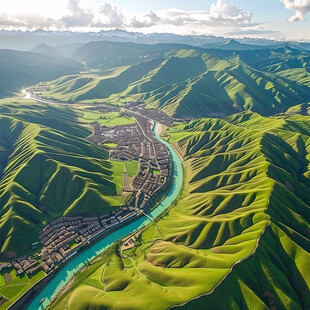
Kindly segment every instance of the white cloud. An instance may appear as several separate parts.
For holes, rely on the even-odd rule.
[[[160,24],[161,20],[161,18],[153,11],[151,10],[141,18],[137,18],[137,16],[133,16],[128,22],[127,20],[127,26],[135,28],[151,27],[152,26]]]
[[[45,18],[41,16],[35,15],[29,15],[22,17],[18,16],[11,16],[5,13],[0,13],[0,29],[3,28],[14,29],[18,28],[30,30],[36,29],[40,28],[59,29],[62,27],[62,22],[49,18]]]
[[[0,13],[0,26],[3,27],[21,27],[25,25],[24,21],[14,18],[10,17],[8,14],[4,13]]]
[[[290,20],[288,21],[297,21],[304,20],[304,17],[306,13],[310,11],[310,0],[280,0],[284,5],[286,9],[290,10],[295,11],[296,14],[288,19]]]
[[[117,7],[116,6],[109,3],[104,3],[100,8],[99,14],[100,13],[99,21],[93,24],[95,25],[92,26],[111,27],[120,27],[124,26],[125,20],[125,18],[121,10]]]
[[[157,25],[173,25],[175,26],[196,25],[215,27],[227,25],[238,26],[240,27],[245,26],[254,26],[252,19],[253,13],[248,11],[244,11],[240,8],[238,8],[234,5],[224,0],[218,0],[216,4],[212,4],[210,11],[187,11],[176,9],[170,9],[158,11],[151,11],[140,18],[135,16],[127,25],[135,28],[150,27]]]
[[[62,17],[61,19],[68,28],[73,27],[81,27],[88,26],[93,23],[94,16],[90,9],[82,9],[79,5],[79,0],[69,0],[68,6],[67,7],[69,11],[69,14]]]
[[[216,4],[212,4],[211,6],[210,15],[210,19],[224,22],[226,21],[245,24],[249,24],[252,22],[253,12],[248,11],[244,12],[241,8],[237,8],[236,6],[231,3],[228,3],[224,0],[218,0]]]
[[[252,21],[253,13],[237,7],[228,0],[217,0],[211,6],[210,10],[183,10],[175,8],[170,8],[162,10],[152,10],[140,15],[135,15],[124,12],[118,7],[108,2],[104,3],[100,6],[94,7],[91,9],[87,7],[87,1],[80,4],[80,0],[67,0],[67,12],[64,14],[55,15],[49,18],[41,16],[25,15],[16,15],[12,16],[0,14],[0,27],[23,27],[23,29],[35,29],[37,28],[50,29],[88,31],[91,29],[114,28],[120,28],[134,31],[139,29],[144,33],[160,31],[158,32],[193,33],[212,33],[217,35],[221,35],[233,31],[237,31],[250,29],[254,29],[259,25]]]
[[[216,4],[212,4],[210,11],[200,11],[196,10],[188,11],[177,9],[168,9],[156,11],[151,10],[142,16],[124,14],[117,6],[107,2],[102,5],[94,12],[90,9],[80,7],[80,0],[68,0],[67,8],[68,12],[60,18],[33,18],[28,15],[15,17],[13,18],[8,15],[0,15],[0,26],[21,26],[33,28],[36,27],[51,28],[68,29],[88,27],[115,28],[148,28],[156,26],[163,26],[163,25],[180,27],[187,26],[208,26],[212,28],[229,26],[236,27],[251,27],[255,26],[252,21],[252,12],[245,11],[224,0],[217,0]]]

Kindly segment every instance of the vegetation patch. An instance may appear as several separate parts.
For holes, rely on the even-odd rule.
[[[11,269],[10,274],[12,279],[9,283],[4,285],[0,287],[0,295],[4,297],[3,299],[0,299],[0,310],[2,310],[6,309],[12,304],[24,293],[31,288],[34,284],[45,276],[45,274],[42,270],[30,278],[24,274],[17,276],[15,274],[15,270]],[[0,277],[2,278],[3,276],[1,273]]]
[[[99,41],[85,47],[82,59],[91,66],[107,69],[92,74],[86,73],[62,77],[50,83],[50,90],[47,95],[58,99],[91,103],[100,102],[121,106],[127,102],[136,101],[144,101],[149,108],[160,108],[168,114],[180,117],[186,116],[199,117],[224,117],[242,111],[250,110],[265,115],[271,115],[284,112],[293,105],[302,104],[308,101],[309,87],[309,64],[310,56],[309,52],[287,47],[262,50],[231,51],[207,50],[181,47],[172,49],[167,46],[162,49],[141,44],[134,54],[126,54],[128,46],[112,54],[111,53],[120,43],[112,43],[103,47]],[[115,122],[108,119],[98,120],[108,126],[113,126]],[[105,59],[99,52],[102,48],[105,52]],[[115,119],[119,124],[126,120]],[[93,116],[86,115],[89,121]],[[143,57],[137,57],[142,53]]]
[[[135,123],[135,119],[125,113],[119,112],[112,112],[104,113],[90,112],[86,111],[88,112],[82,112],[82,120],[85,120],[90,123],[95,121],[99,123],[108,127],[110,127],[122,125]]]
[[[139,169],[139,165],[138,161],[134,160],[132,161],[127,161],[125,162],[126,168],[126,170],[129,176],[133,177],[137,174]]]
[[[118,145],[119,144],[113,143],[104,143],[103,145],[109,148],[116,148]]]

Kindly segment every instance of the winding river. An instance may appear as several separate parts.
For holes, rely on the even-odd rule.
[[[44,309],[49,303],[78,270],[91,260],[97,256],[118,240],[140,228],[151,223],[151,220],[145,216],[142,216],[135,221],[121,228],[100,240],[92,245],[86,250],[79,252],[66,264],[60,270],[46,285],[26,309],[31,310]],[[171,145],[159,137],[156,130],[159,124],[155,124],[153,131],[157,139],[164,144],[165,144],[170,152],[173,163],[173,184],[170,190],[166,196],[158,206],[152,212],[148,214],[150,218],[154,219],[169,207],[177,197],[182,187],[183,173],[181,160]],[[44,297],[45,299],[41,305],[38,304]]]

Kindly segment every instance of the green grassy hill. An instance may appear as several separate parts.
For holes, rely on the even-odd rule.
[[[117,244],[113,253],[108,253],[78,274],[72,287],[52,304],[51,309],[166,309],[173,306],[189,309],[307,309],[310,305],[310,271],[309,267],[310,201],[309,191],[310,181],[310,117],[299,115],[266,118],[254,113],[239,113],[223,120],[215,119],[203,119],[169,129],[170,142],[178,148],[184,157],[185,173],[185,183],[180,199],[155,225],[151,225],[140,234],[133,249],[122,252]]]
[[[0,203],[1,207],[0,234],[0,252],[2,256],[13,256],[15,252],[21,253],[31,248],[31,243],[37,240],[37,234],[45,224],[59,217],[69,215],[78,215],[94,216],[108,212],[113,208],[120,205],[120,198],[116,194],[118,188],[122,186],[121,179],[117,178],[114,172],[117,168],[108,161],[108,152],[86,141],[86,137],[91,134],[90,130],[77,121],[80,114],[55,106],[46,106],[27,101],[9,102],[2,100],[0,106]]]
[[[268,66],[263,68],[253,60],[247,62],[239,55],[220,55],[223,59],[212,56],[199,49],[176,49],[157,53],[154,46],[147,49],[149,56],[136,59],[136,63],[129,65],[128,61],[134,61],[119,48],[117,52],[122,53],[127,62],[117,62],[125,66],[102,71],[62,77],[50,83],[50,91],[46,92],[44,96],[71,101],[84,101],[88,102],[101,101],[119,105],[120,101],[140,100],[145,101],[149,108],[159,108],[171,115],[201,117],[206,116],[227,115],[246,110],[250,110],[265,115],[271,115],[285,111],[293,105],[301,104],[309,101],[309,92],[307,72],[299,72],[301,70],[308,70],[303,66],[302,61],[307,62],[305,56],[296,56],[294,49],[290,55],[282,49],[283,54],[280,60],[269,50],[264,59]],[[279,70],[277,75],[273,74],[271,68],[280,66],[274,61],[285,63]],[[96,59],[95,63],[91,62],[91,58],[88,54],[86,64],[100,66],[101,60]],[[239,51],[246,54],[250,58],[257,54],[252,51]],[[115,47],[109,49],[106,42],[101,44],[112,53]],[[114,61],[114,57],[104,54],[109,61]],[[288,63],[283,60],[284,54],[289,58]],[[265,50],[256,51],[264,56]],[[123,58],[118,53],[118,60]],[[300,58],[297,62],[296,57]],[[295,70],[299,73],[295,74]]]
[[[64,75],[77,73],[81,70],[82,66],[80,63],[65,58],[49,56],[37,53],[8,50],[0,50],[0,98],[11,96],[15,92],[21,91],[21,88],[37,83],[41,81],[52,80]]]
[[[309,87],[310,87],[310,67],[308,68],[297,68],[284,70],[277,73],[277,75],[281,76],[285,78],[293,81],[301,85],[305,85]]]
[[[223,59],[229,59],[234,57],[238,57],[242,61],[248,65],[256,69],[268,72],[278,72],[284,70],[298,68],[310,68],[310,56],[309,52],[298,48],[286,45],[281,47],[275,48],[269,48],[253,50],[242,50],[238,51],[228,50],[227,51],[216,49],[210,49],[206,50],[206,52],[216,57]]]

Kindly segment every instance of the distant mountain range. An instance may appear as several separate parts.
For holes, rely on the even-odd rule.
[[[50,44],[52,41],[54,46],[72,43],[85,43],[93,41],[99,41],[106,40],[110,41],[142,43],[146,44],[167,43],[174,43],[187,44],[197,46],[207,44],[226,44],[227,38],[208,35],[180,35],[169,33],[160,33],[144,34],[136,32],[129,32],[119,29],[96,32],[88,32],[84,33],[65,31],[47,31],[39,29],[40,30],[23,32],[21,31],[14,31],[0,30],[0,48],[7,48],[21,50],[30,50],[36,45],[43,43]],[[298,44],[304,48],[310,49],[310,43],[282,42],[264,39],[251,38],[237,39],[236,42],[251,45],[261,45],[266,46],[287,43]]]
[[[292,106],[309,102],[310,68],[310,52],[301,47],[300,44],[280,43],[265,46],[241,43],[235,40],[226,40],[222,42],[206,43],[198,46],[176,43],[143,44],[132,42],[94,41],[87,43],[68,43],[56,46],[40,43],[27,52],[11,50],[0,50],[0,78],[0,97],[6,97],[26,86],[29,86],[41,81],[52,81],[44,96],[64,101],[103,102],[111,104],[118,104],[122,101],[142,100],[151,108],[159,108],[171,115],[178,117],[188,117],[225,116],[248,109],[266,116],[284,112]],[[37,32],[36,36],[48,36],[50,32]],[[126,37],[127,31],[113,31]]]
[[[286,43],[278,42],[273,42],[273,44],[264,45],[250,44],[246,43],[242,43],[236,40],[232,39],[227,40],[216,43],[207,43],[200,45],[201,48],[208,49],[212,49],[233,50],[249,50],[262,49],[266,49],[266,47],[271,48],[275,48],[281,46]]]
[[[162,109],[167,113],[178,117],[189,116],[195,117],[228,115],[245,110],[251,110],[264,115],[273,115],[277,113],[284,112],[293,105],[305,103],[309,100],[309,83],[310,53],[302,49],[292,47],[288,45],[282,47],[251,50],[237,50],[205,49],[182,44],[163,44],[147,45],[132,43],[110,42],[90,42],[77,49],[72,55],[73,59],[96,73],[86,73],[64,76],[50,83],[50,89],[45,96],[65,101],[81,101],[90,102],[99,101],[113,104],[117,104],[122,101],[140,100],[146,103],[149,107]],[[240,47],[240,43],[231,42],[227,43]]]

